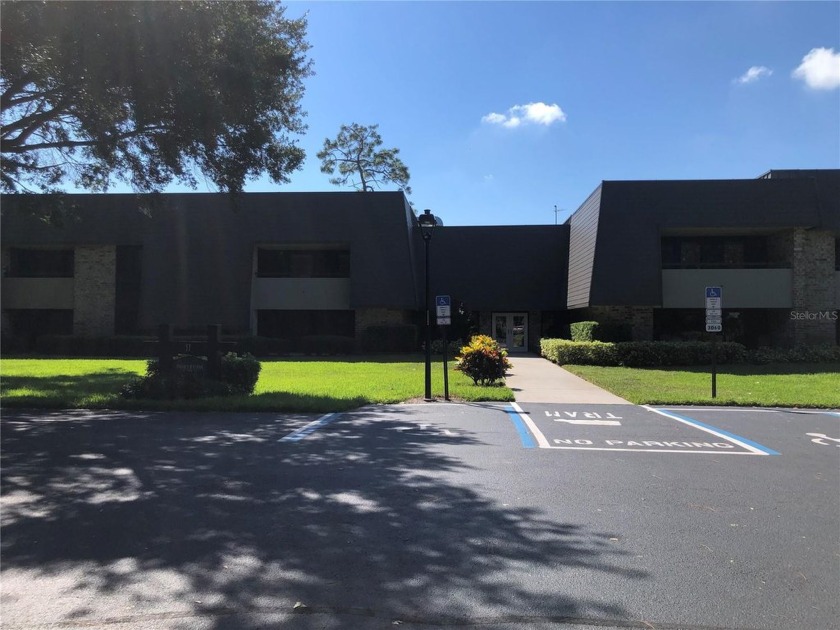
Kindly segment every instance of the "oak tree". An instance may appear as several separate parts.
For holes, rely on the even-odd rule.
[[[136,192],[158,191],[174,180],[195,187],[201,175],[222,191],[239,192],[246,181],[266,173],[275,183],[287,182],[289,174],[300,167],[305,156],[295,137],[305,131],[301,106],[304,79],[311,74],[305,19],[286,19],[284,7],[270,0],[253,0],[246,2],[110,2],[3,2],[0,26],[0,106],[2,110],[0,150],[0,186],[4,192],[53,192],[69,181],[87,190],[104,191],[116,180],[127,181]]]

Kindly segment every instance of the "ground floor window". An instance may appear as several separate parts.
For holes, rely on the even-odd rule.
[[[723,331],[719,339],[740,343],[752,348],[763,346],[776,346],[785,344],[787,334],[786,327],[789,316],[789,310],[771,309],[723,309]],[[705,338],[705,309],[654,309],[654,340],[677,341],[699,340]]]
[[[73,309],[11,309],[4,311],[5,319],[4,323],[8,321],[9,331],[4,330],[4,336],[14,337],[22,347],[21,349],[30,350],[34,349],[36,340],[41,335],[73,335]]]
[[[355,333],[355,312],[351,310],[257,310],[257,336],[291,339],[310,336],[338,336],[353,337]]]

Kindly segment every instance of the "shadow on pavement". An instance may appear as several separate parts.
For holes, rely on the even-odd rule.
[[[537,508],[507,508],[458,477],[471,469],[451,447],[482,445],[474,435],[445,436],[415,427],[412,406],[349,415],[299,443],[278,443],[279,439],[312,418],[273,414],[193,414],[104,412],[6,413],[3,420],[2,557],[6,621],[14,623],[15,600],[25,591],[63,600],[56,619],[39,618],[41,622],[115,618],[133,620],[167,611],[181,611],[184,620],[170,614],[168,626],[202,617],[208,628],[257,627],[248,614],[288,613],[297,600],[309,606],[309,611],[338,615],[337,627],[358,627],[358,618],[381,620],[383,627],[399,620],[436,624],[462,622],[487,613],[512,619],[534,615],[619,619],[627,616],[617,604],[578,599],[537,586],[539,573],[586,569],[640,580],[646,575],[619,567],[621,551],[609,542],[610,534],[544,518]],[[310,615],[296,627],[325,627],[322,615]]]

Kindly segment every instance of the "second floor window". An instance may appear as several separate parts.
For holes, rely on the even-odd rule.
[[[41,278],[53,277],[72,278],[74,274],[74,249],[67,249],[10,248],[9,253],[9,262],[8,277]]]
[[[672,237],[663,237],[661,241],[662,267],[666,269],[694,268],[773,268],[790,266],[783,260],[772,255],[766,236],[674,236]]]
[[[282,249],[258,248],[257,257],[257,275],[261,277],[308,278],[350,278],[350,251],[340,249]]]

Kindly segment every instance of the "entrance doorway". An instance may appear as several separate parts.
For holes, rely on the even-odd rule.
[[[528,348],[528,317],[527,313],[493,313],[493,337],[499,344],[510,352],[526,352]]]

